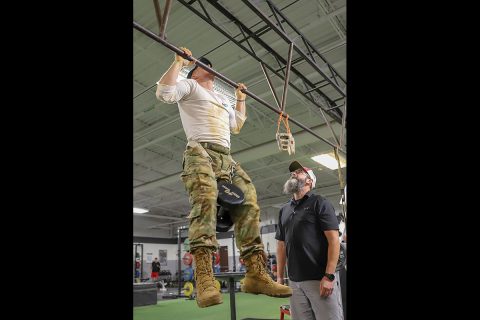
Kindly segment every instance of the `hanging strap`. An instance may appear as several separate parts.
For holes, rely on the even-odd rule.
[[[334,154],[337,161],[338,169],[338,174],[340,186],[340,190],[341,189],[343,193],[343,191],[345,184],[343,176],[341,169],[341,165],[338,153],[338,146],[334,148]]]
[[[276,132],[278,135],[280,127],[280,124],[283,120],[283,122],[288,134],[292,133],[290,131],[288,120],[289,115],[287,113],[285,119],[283,116],[283,111],[282,111],[279,116],[277,123],[277,132]]]

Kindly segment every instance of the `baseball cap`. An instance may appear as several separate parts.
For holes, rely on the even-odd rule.
[[[202,57],[197,60],[200,61],[205,64],[210,66],[211,67],[212,67],[212,63],[206,58]],[[195,64],[194,69],[193,67],[187,75],[187,79],[189,79],[191,78],[194,71],[198,66],[199,65]]]
[[[302,169],[306,172],[313,181],[312,184],[312,189],[315,187],[316,183],[316,177],[314,174],[312,169],[307,167],[305,167],[302,165],[297,161],[293,161],[289,166],[289,171],[292,172],[297,170],[301,168]]]

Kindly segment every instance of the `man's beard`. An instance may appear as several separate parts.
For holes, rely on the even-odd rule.
[[[294,179],[293,177],[288,180],[285,183],[283,187],[283,193],[286,194],[292,194],[296,193],[301,190],[305,186],[306,182],[306,179],[302,180],[295,178]]]

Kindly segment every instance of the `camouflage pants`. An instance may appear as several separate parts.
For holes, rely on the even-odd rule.
[[[238,205],[235,209],[230,210],[231,218],[234,223],[234,229],[237,246],[240,250],[240,258],[246,258],[256,251],[263,250],[263,245],[260,238],[259,225],[260,210],[257,201],[256,190],[250,178],[240,166],[233,160],[232,155],[205,148],[198,144],[188,146],[183,157],[183,172],[181,177],[189,196],[189,201],[192,207],[189,217],[190,221],[189,232],[190,250],[201,247],[206,247],[215,251],[219,247],[216,238],[216,222],[218,189],[217,188],[217,179],[228,179],[233,164],[235,168],[232,183],[241,189],[245,196],[244,204]]]

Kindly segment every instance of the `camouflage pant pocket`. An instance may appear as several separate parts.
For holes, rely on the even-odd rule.
[[[190,219],[192,219],[200,216],[201,215],[201,211],[202,205],[201,203],[198,203],[194,204],[190,212],[190,213],[187,218]]]

